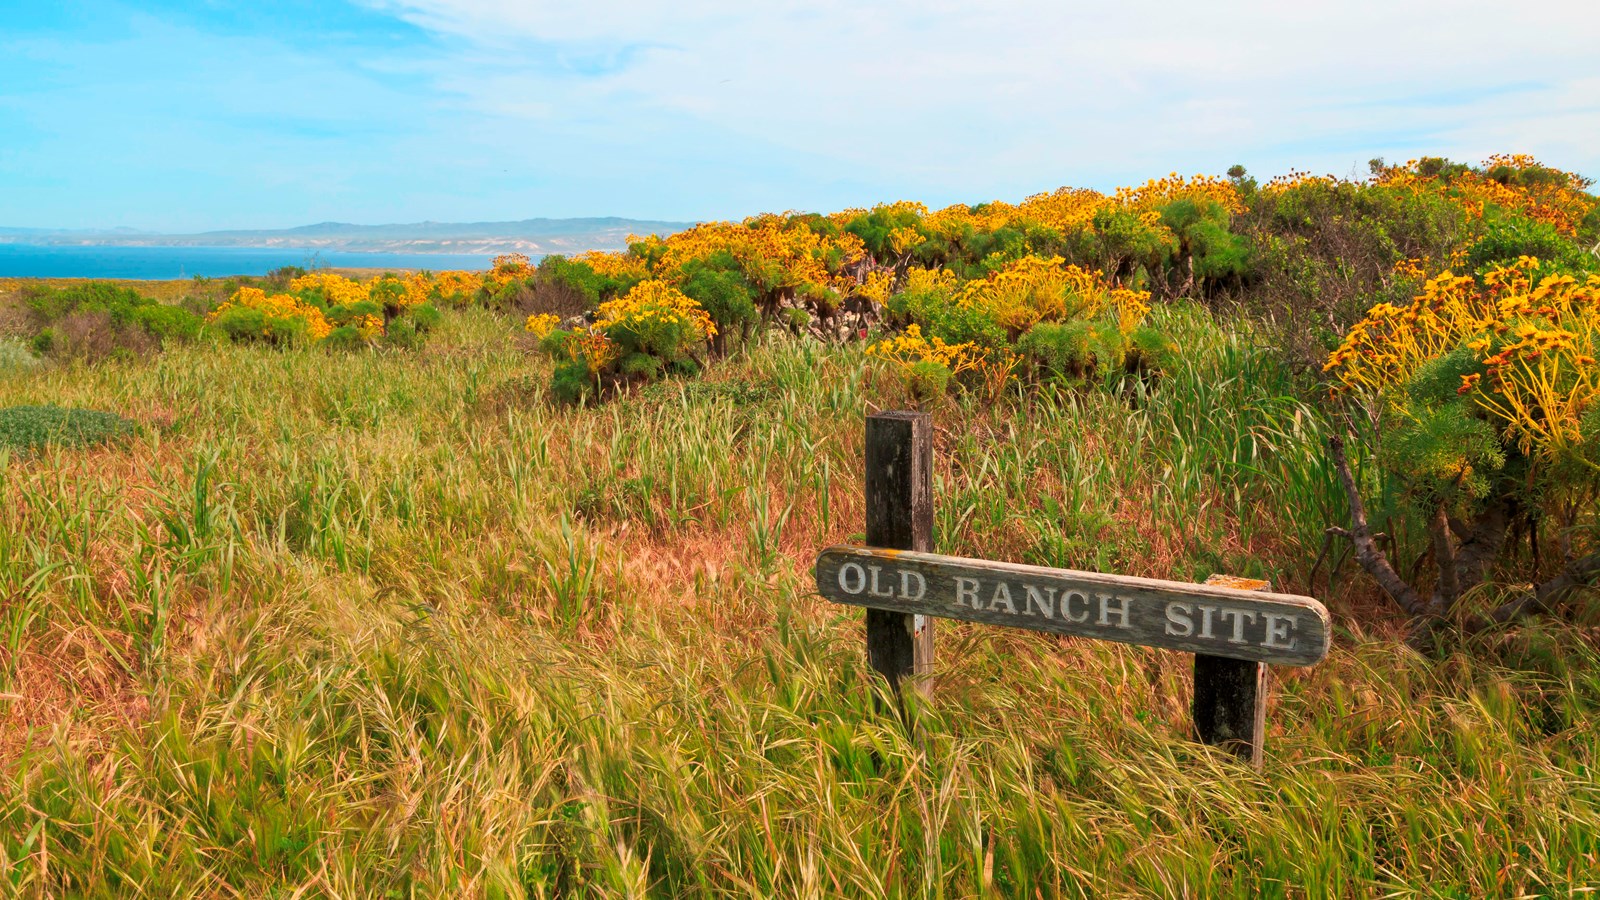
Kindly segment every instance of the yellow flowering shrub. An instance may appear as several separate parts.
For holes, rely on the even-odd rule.
[[[367,341],[373,341],[385,335],[385,323],[381,317],[370,314],[363,314],[353,318],[347,324],[354,328],[361,339]]]
[[[1490,206],[1512,211],[1530,220],[1548,225],[1563,235],[1575,235],[1580,225],[1595,208],[1595,198],[1586,192],[1593,182],[1579,175],[1548,168],[1527,154],[1498,154],[1486,159],[1479,170],[1465,168],[1434,171],[1437,167],[1424,160],[1411,160],[1401,165],[1384,167],[1375,174],[1375,183],[1423,192],[1436,192],[1459,205],[1475,218],[1483,218]]]
[[[600,305],[595,323],[572,332],[560,331],[558,318],[549,314],[529,316],[523,327],[540,339],[541,348],[557,359],[551,387],[558,398],[575,403],[599,395],[635,380],[655,378],[670,369],[692,370],[700,364],[695,352],[718,333],[712,317],[692,299],[665,281],[653,279],[640,282],[622,296]]]
[[[1467,404],[1464,412],[1490,425],[1507,451],[1552,462],[1562,458],[1586,458],[1590,452],[1587,418],[1597,410],[1600,381],[1596,358],[1600,334],[1600,276],[1575,277],[1558,271],[1542,275],[1540,261],[1526,256],[1515,265],[1492,270],[1481,281],[1447,272],[1431,279],[1409,305],[1378,304],[1351,330],[1324,366],[1341,390],[1379,402],[1382,414],[1416,418],[1417,379],[1449,373],[1454,394]]]
[[[435,302],[458,306],[464,305],[472,300],[483,286],[482,277],[477,273],[462,271],[445,271],[434,274],[427,298]]]
[[[637,345],[642,351],[671,356],[677,348],[704,342],[716,334],[716,327],[709,314],[694,301],[665,281],[649,280],[640,283],[622,297],[601,305],[595,328],[608,334],[625,345]]]
[[[884,270],[876,270],[867,274],[861,282],[853,288],[855,293],[880,304],[887,302],[892,291],[895,278],[892,271]]]
[[[352,305],[369,299],[370,286],[337,274],[325,273],[312,273],[292,279],[288,289],[294,294],[313,293],[323,298],[326,306],[337,306]]]
[[[953,381],[972,381],[996,389],[1008,378],[1016,363],[1016,357],[1007,349],[986,348],[970,342],[951,344],[936,336],[924,336],[919,325],[911,324],[901,334],[883,339],[868,346],[867,355],[889,363],[918,400],[929,401],[943,395]]]
[[[320,309],[290,294],[269,295],[256,287],[240,287],[230,299],[207,316],[207,321],[237,340],[255,339],[278,343],[300,340],[319,341],[328,336],[332,328]]]
[[[1113,199],[1118,204],[1129,207],[1146,208],[1164,204],[1180,199],[1215,202],[1234,215],[1244,211],[1243,202],[1235,185],[1229,179],[1207,175],[1197,175],[1187,179],[1174,172],[1163,178],[1153,179],[1138,187],[1117,189]]]
[[[945,367],[954,375],[975,370],[987,359],[989,351],[973,343],[949,344],[936,336],[926,338],[917,324],[911,324],[902,334],[883,339],[868,346],[867,355],[905,366],[910,366],[931,361]]]
[[[550,335],[560,324],[559,316],[547,313],[530,315],[525,321],[525,330],[533,334],[535,338],[542,341]]]

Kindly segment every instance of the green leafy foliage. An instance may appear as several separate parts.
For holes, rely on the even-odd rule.
[[[82,409],[71,409],[54,406],[23,405],[0,408],[0,447],[26,453],[51,445],[70,448],[101,444],[132,434],[133,423],[113,413]]]
[[[680,288],[682,292],[701,306],[711,317],[719,333],[712,341],[715,352],[725,352],[727,335],[734,334],[747,337],[759,320],[754,293],[744,278],[738,261],[729,251],[721,251],[706,257],[692,260],[682,267]]]
[[[201,335],[203,319],[183,306],[165,304],[113,282],[87,282],[64,287],[36,286],[24,291],[24,302],[33,322],[33,349],[40,354],[97,357],[116,355],[134,355],[156,349],[167,343],[193,341]]]
[[[1471,271],[1481,274],[1497,267],[1515,263],[1520,257],[1527,256],[1550,262],[1569,271],[1582,272],[1600,268],[1600,260],[1548,223],[1531,220],[1522,216],[1500,213],[1490,218],[1482,235],[1468,249],[1466,260]]]
[[[1405,479],[1410,489],[1428,498],[1453,504],[1457,499],[1479,500],[1489,495],[1492,483],[1506,464],[1506,457],[1495,430],[1464,401],[1420,405],[1400,420],[1404,423],[1389,430],[1382,448],[1382,461],[1389,470]]]

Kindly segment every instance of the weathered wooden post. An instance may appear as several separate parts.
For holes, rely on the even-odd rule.
[[[887,411],[869,415],[866,420],[865,455],[866,544],[879,548],[928,552],[932,549],[933,514],[931,485],[933,439],[930,415],[912,411]],[[896,697],[903,679],[910,675],[916,688],[925,695],[931,688],[930,676],[933,659],[933,623],[929,616],[868,607],[866,611],[867,656],[871,667],[882,674]]]
[[[1264,662],[1195,653],[1194,658],[1192,711],[1197,740],[1203,743],[1231,751],[1259,769],[1263,763],[1268,667]],[[1204,584],[1241,590],[1269,591],[1270,582],[1213,574]]]

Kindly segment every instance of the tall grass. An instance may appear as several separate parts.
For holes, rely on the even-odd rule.
[[[807,567],[819,546],[861,536],[861,418],[875,383],[858,352],[777,340],[695,382],[669,382],[593,411],[550,407],[500,322],[471,311],[448,319],[438,339],[419,353],[175,349],[150,362],[45,369],[0,381],[0,403],[113,408],[143,425],[126,445],[9,459],[0,475],[0,885],[17,896],[285,897],[818,896],[1566,896],[1600,879],[1600,811],[1593,772],[1600,728],[1600,660],[1579,628],[1526,628],[1432,661],[1387,638],[1364,585],[1343,578],[1328,597],[1344,636],[1321,667],[1279,672],[1273,691],[1266,767],[1257,773],[1187,740],[1188,657],[1161,651],[940,622],[937,688],[910,730],[875,714],[858,614],[812,597]],[[1304,590],[1326,517],[1342,513],[1320,451],[1325,425],[1252,341],[1189,309],[1167,311],[1190,362],[1141,395],[1051,388],[1007,406],[957,402],[938,410],[937,548],[949,552],[1186,579],[1225,570]]]

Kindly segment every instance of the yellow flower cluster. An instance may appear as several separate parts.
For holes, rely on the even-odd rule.
[[[793,291],[805,285],[831,287],[835,280],[826,260],[832,254],[842,262],[858,259],[865,255],[864,247],[855,235],[846,233],[834,238],[827,238],[804,226],[787,227],[778,216],[760,216],[742,223],[720,222],[705,223],[659,240],[663,251],[654,272],[661,278],[673,278],[683,264],[725,250],[737,259],[746,278],[762,290],[769,292]]]
[[[1460,205],[1471,215],[1481,218],[1490,205],[1518,212],[1527,217],[1550,225],[1563,234],[1573,235],[1594,206],[1594,200],[1585,192],[1592,182],[1578,175],[1547,169],[1527,154],[1505,155],[1490,156],[1481,167],[1486,174],[1468,170],[1443,178],[1422,175],[1418,159],[1385,168],[1375,176],[1376,183],[1420,191],[1435,191]],[[1521,173],[1531,169],[1546,170],[1546,177],[1536,179],[1530,184],[1505,184],[1491,176],[1497,171],[1506,169]]]
[[[1119,331],[1125,336],[1144,323],[1150,311],[1149,299],[1151,294],[1147,291],[1137,291],[1118,287],[1109,289],[1106,293],[1111,308],[1115,310]]]
[[[312,273],[293,279],[288,286],[291,292],[310,291],[319,293],[326,299],[330,306],[346,305],[369,300],[370,285],[352,280],[340,275],[328,273]]]
[[[1063,187],[1053,192],[1031,195],[1019,205],[996,201],[974,207],[958,204],[933,212],[925,217],[923,226],[928,232],[948,238],[957,237],[968,229],[978,232],[990,232],[1006,227],[1033,223],[1067,234],[1089,225],[1096,212],[1113,202],[1104,195],[1091,189]]]
[[[597,330],[577,332],[567,346],[567,351],[574,360],[583,362],[591,376],[596,376],[620,356],[621,348],[603,333]]]
[[[1040,322],[1051,322],[1077,318],[1093,318],[1108,310],[1115,312],[1120,330],[1125,334],[1142,324],[1149,311],[1149,292],[1109,286],[1101,272],[1067,264],[1059,257],[1044,258],[1030,255],[1011,262],[985,279],[968,282],[959,290],[956,303],[982,309],[1014,334],[1020,334]]]
[[[647,277],[649,273],[643,261],[626,253],[602,251],[588,251],[573,257],[574,261],[586,264],[597,273],[603,276],[625,278],[629,277],[640,278]],[[630,236],[630,243],[640,241],[638,237]]]
[[[954,375],[982,369],[990,355],[988,351],[970,342],[950,345],[936,336],[924,338],[918,325],[910,324],[902,334],[876,342],[867,348],[867,355],[889,361],[903,368],[908,368],[922,362],[934,362],[944,366]]]
[[[909,293],[933,294],[949,296],[954,294],[960,283],[959,277],[955,273],[945,269],[935,270],[917,267],[909,269],[906,274],[906,282],[903,290]]]
[[[894,281],[894,272],[887,270],[876,270],[867,274],[860,284],[855,287],[855,293],[880,304],[885,303],[891,294]]]
[[[477,273],[464,271],[445,271],[434,274],[429,294],[431,298],[457,305],[465,304],[482,288],[483,280]]]
[[[369,314],[363,314],[352,319],[349,324],[355,328],[362,339],[370,342],[382,337],[385,332],[385,322],[380,316]]]
[[[435,279],[425,272],[417,272],[407,276],[404,280],[405,291],[401,301],[402,305],[409,308],[420,305],[429,301],[435,286]]]
[[[1305,170],[1293,170],[1270,179],[1262,188],[1264,192],[1277,193],[1313,185],[1336,186],[1344,181],[1332,175],[1316,176]]]
[[[1124,206],[1139,208],[1161,205],[1176,200],[1214,201],[1235,215],[1244,211],[1244,204],[1234,184],[1226,178],[1206,175],[1198,175],[1187,179],[1174,172],[1164,178],[1154,179],[1137,188],[1118,188],[1113,201]]]
[[[1506,440],[1525,454],[1559,455],[1582,442],[1578,424],[1600,396],[1600,370],[1595,359],[1600,341],[1600,276],[1589,276],[1583,283],[1568,274],[1538,277],[1539,261],[1525,256],[1515,264],[1489,273],[1481,287],[1472,279],[1447,272],[1427,281],[1423,291],[1406,307],[1380,303],[1355,325],[1325,365],[1344,389],[1398,400],[1394,395],[1425,362],[1463,346],[1484,366],[1484,372],[1464,376],[1458,393],[1470,397],[1497,422]]]
[[[1418,258],[1408,258],[1398,261],[1393,268],[1393,273],[1402,278],[1415,280],[1423,278],[1425,274],[1425,260]]]
[[[248,308],[258,310],[269,320],[262,336],[271,336],[271,320],[304,320],[307,334],[314,341],[320,341],[332,332],[332,327],[320,310],[289,294],[268,295],[258,287],[240,287],[233,296],[210,314],[207,321],[213,321],[232,308]]]
[[[519,253],[499,255],[493,259],[490,271],[481,276],[481,284],[491,292],[495,292],[515,281],[529,277],[534,270],[527,255]]]
[[[1001,325],[1015,334],[1019,334],[1041,321],[1058,321],[1076,310],[1068,310],[1068,298],[1081,296],[1087,274],[1075,266],[1064,267],[1064,260],[1059,257],[1044,258],[1031,255],[1010,262],[984,279],[971,281],[964,285],[956,297],[958,305],[982,309]]]
[[[897,254],[904,254],[925,243],[926,239],[915,227],[901,227],[893,230],[889,236],[890,247]]]
[[[560,323],[559,317],[553,314],[530,314],[525,323],[525,330],[533,334],[537,340],[542,340],[550,335]]]
[[[1064,234],[1069,234],[1089,224],[1097,211],[1111,202],[1100,192],[1088,189],[1063,187],[1053,192],[1036,194],[1026,199],[1018,208],[1019,218],[1033,221]]]
[[[693,342],[705,341],[718,332],[711,317],[699,304],[665,281],[653,279],[641,282],[621,298],[601,304],[595,330],[603,332],[616,327],[640,328],[655,324],[687,325]]]

